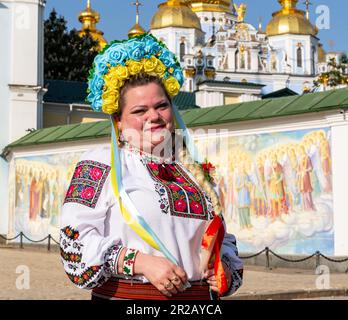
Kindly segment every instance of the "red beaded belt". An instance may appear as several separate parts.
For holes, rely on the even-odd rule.
[[[145,283],[138,281],[131,282],[120,279],[112,278],[100,287],[97,287],[92,290],[92,295],[96,297],[107,299],[119,299],[152,300],[211,300],[210,296],[209,287],[207,283],[199,281],[191,282],[191,287],[187,289],[183,292],[179,292],[171,297],[165,296],[150,283]]]

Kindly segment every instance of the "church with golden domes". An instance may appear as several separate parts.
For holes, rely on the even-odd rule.
[[[238,5],[231,0],[214,1],[206,0],[169,0],[164,3],[160,4],[151,21],[150,32],[165,42],[172,51],[179,57],[185,72],[186,80],[183,90],[196,93],[198,104],[204,106],[212,106],[253,100],[258,99],[265,94],[287,88],[295,92],[300,93],[311,88],[313,81],[319,73],[325,70],[327,62],[326,56],[318,37],[318,30],[311,22],[309,18],[309,11],[305,12],[297,7],[299,0],[278,0],[280,7],[278,11],[274,12],[264,31],[261,25],[255,27],[247,22],[247,6],[243,3]],[[245,84],[256,84],[253,88],[245,87]]]
[[[247,5],[243,3],[238,5],[232,0],[168,0],[160,4],[152,17],[149,30],[145,30],[139,23],[139,6],[144,5],[137,0],[133,5],[137,7],[136,22],[130,29],[127,36],[134,37],[148,31],[165,43],[177,55],[184,70],[185,82],[182,91],[195,94],[197,105],[205,107],[257,100],[274,92],[285,91],[295,94],[311,91],[318,74],[327,71],[327,63],[332,56],[326,54],[320,41],[317,28],[310,22],[308,0],[306,12],[298,8],[298,0],[279,0],[279,10],[273,13],[264,29],[261,24],[256,27],[247,22]],[[107,44],[102,31],[98,30],[96,25],[100,19],[99,14],[91,8],[90,0],[88,0],[86,9],[80,13],[79,19],[81,23],[80,36],[88,31],[99,44],[99,51]]]

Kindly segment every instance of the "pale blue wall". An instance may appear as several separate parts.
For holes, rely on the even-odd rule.
[[[0,108],[1,112],[0,121],[0,147],[1,151],[8,144],[9,138],[9,89],[8,84],[9,84],[11,60],[10,57],[10,44],[11,30],[10,26],[11,22],[11,3],[6,2],[6,3],[0,1],[0,62]],[[6,234],[8,230],[8,163],[1,158],[0,159],[0,234]]]

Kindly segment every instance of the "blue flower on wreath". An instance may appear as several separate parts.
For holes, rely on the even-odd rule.
[[[105,54],[101,54],[96,56],[94,61],[95,67],[95,73],[101,76],[103,76],[108,70],[108,62],[109,64],[108,58]]]
[[[164,49],[162,52],[162,53],[159,58],[164,64],[167,68],[173,67],[174,69],[176,66],[176,62],[174,54],[169,51],[170,50]]]
[[[149,58],[150,57],[153,55],[156,56],[157,53],[161,51],[162,48],[159,43],[154,41],[151,37],[148,38],[145,44],[145,51]]]
[[[173,75],[178,81],[180,85],[181,86],[182,86],[184,82],[184,78],[182,70],[178,68],[176,68],[173,73]]]
[[[95,95],[95,92],[90,92],[88,96],[87,95],[87,99],[91,104],[91,108],[92,106],[93,110],[98,112],[102,110],[102,105],[103,103],[101,95]]]
[[[130,41],[130,42],[126,44],[126,46],[125,50],[128,51],[129,59],[137,61],[139,61],[144,57],[145,53],[145,44],[143,41],[135,40],[134,41]]]
[[[99,76],[95,74],[91,80],[89,82],[89,87],[92,92],[97,92],[103,89],[103,87],[105,83],[103,79]]]
[[[117,43],[108,48],[104,54],[109,62],[111,66],[116,66],[119,64],[120,64],[129,59],[128,53],[125,49],[124,45]]]

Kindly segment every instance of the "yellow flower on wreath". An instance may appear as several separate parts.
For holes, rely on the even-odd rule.
[[[125,80],[129,78],[129,68],[127,66],[119,65],[110,70],[111,73],[112,71],[112,76],[115,79]]]
[[[158,61],[157,65],[154,72],[160,77],[162,78],[164,75],[166,70],[166,66],[164,65],[162,61],[156,58]]]
[[[178,81],[175,77],[171,76],[164,80],[164,85],[169,95],[172,97],[178,94],[180,90],[180,85]]]
[[[136,75],[140,73],[143,69],[144,65],[144,63],[145,62],[141,61],[130,60],[126,62],[128,69],[130,75]]]
[[[109,114],[113,114],[117,112],[118,112],[119,106],[119,90],[114,90],[108,89],[108,90],[104,92],[102,96],[103,100],[103,104],[102,108],[105,113]]]
[[[156,68],[158,65],[159,61],[156,57],[152,56],[148,59],[144,59],[143,61],[144,65],[144,71],[147,73],[151,73],[155,72]]]

